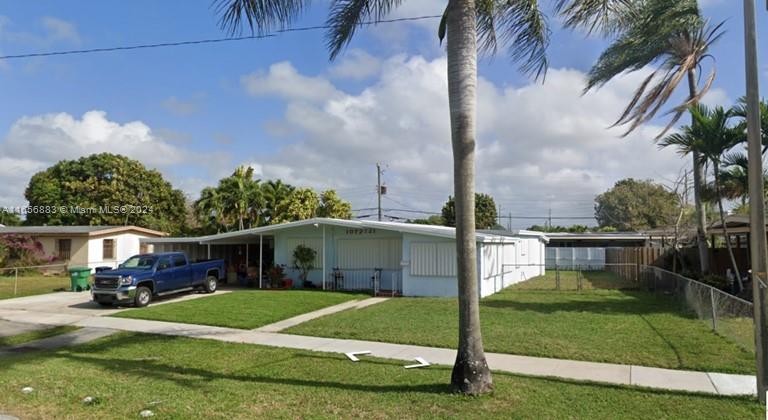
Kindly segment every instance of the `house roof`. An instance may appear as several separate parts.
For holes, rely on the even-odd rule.
[[[223,242],[261,235],[285,229],[310,225],[326,225],[353,228],[370,228],[454,239],[455,235],[455,228],[442,226],[413,224],[397,222],[384,222],[365,220],[351,220],[324,218],[315,218],[305,220],[261,227],[194,238],[168,238],[144,239],[143,242],[152,243],[202,243],[200,244]],[[507,242],[509,237],[530,236],[537,236],[546,240],[544,233],[529,231],[520,231],[516,234],[502,235],[481,231],[476,233],[478,242]]]
[[[563,232],[554,232],[546,234],[550,239],[565,240],[640,240],[644,240],[648,239],[648,235],[646,234],[634,232],[585,232],[581,233]]]
[[[0,227],[0,234],[24,234],[42,236],[101,236],[101,235],[122,233],[131,231],[157,237],[167,235],[167,233],[135,226],[83,226],[8,226]]]

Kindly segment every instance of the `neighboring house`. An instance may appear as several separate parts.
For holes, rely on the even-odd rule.
[[[548,247],[558,248],[567,247],[606,248],[613,247],[643,247],[649,244],[651,238],[648,234],[632,232],[588,232],[580,233],[558,232],[552,232],[546,234],[549,239]]]
[[[28,235],[42,244],[44,255],[49,256],[54,256],[57,261],[65,262],[71,266],[87,266],[91,268],[102,266],[109,266],[113,267],[133,255],[146,252],[153,252],[150,246],[140,244],[140,238],[155,238],[166,236],[166,233],[134,226],[14,226],[12,227],[0,227],[0,234],[19,234]]]
[[[354,290],[369,290],[413,296],[457,296],[455,229],[450,227],[384,222],[317,218],[308,220],[194,238],[142,238],[141,243],[154,245],[156,251],[186,251],[191,259],[222,258],[227,262],[229,281],[234,281],[232,271],[243,271],[243,265],[258,280],[259,267],[267,268],[274,264],[287,266],[286,276],[299,285],[299,271],[295,270],[292,255],[295,248],[302,244],[315,250],[317,255],[309,280],[318,288]],[[544,273],[544,251],[547,238],[540,232],[518,231],[505,236],[477,232],[477,254],[480,296],[487,296],[513,284]]]

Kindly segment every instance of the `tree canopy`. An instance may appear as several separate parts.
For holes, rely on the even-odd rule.
[[[497,213],[495,201],[490,195],[481,193],[475,193],[475,223],[477,229],[490,229],[497,225]],[[442,217],[444,225],[455,227],[455,201],[453,196],[449,196],[448,200],[444,205],[442,209]]]
[[[61,161],[51,167],[32,176],[24,195],[32,208],[43,208],[47,210],[27,214],[26,223],[32,225],[134,225],[179,234],[184,228],[186,211],[184,194],[173,187],[158,171],[148,169],[139,162],[120,155],[101,153],[73,160]]]
[[[600,227],[613,227],[620,231],[635,231],[668,226],[673,224],[678,211],[677,197],[673,192],[667,191],[664,187],[649,180],[637,180],[629,178],[619,181],[609,190],[597,196],[595,200],[595,216]]]
[[[20,225],[22,221],[18,215],[14,213],[7,211],[9,210],[2,209],[0,212],[0,225],[9,226],[16,226]]]
[[[318,193],[310,188],[298,188],[278,180],[263,181],[254,178],[253,168],[243,166],[236,169],[231,176],[221,179],[216,187],[207,187],[202,190],[199,198],[193,205],[195,215],[204,233],[210,233],[235,230],[288,222],[317,217],[348,219],[352,217],[351,206],[349,202],[342,200],[334,190],[328,190]]]

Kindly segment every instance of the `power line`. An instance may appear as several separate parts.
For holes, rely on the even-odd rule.
[[[326,29],[331,29],[330,25],[320,25],[316,26],[310,26],[290,28],[276,30],[272,33],[237,37],[219,38],[145,44],[85,49],[29,53],[0,56],[0,60],[21,59],[28,58],[67,55],[85,54],[129,50],[171,47],[189,45],[205,44],[229,42],[248,40],[256,40],[275,37],[279,34],[291,32],[299,32]],[[425,16],[407,17],[360,22],[360,26],[376,25],[382,23],[391,23],[441,18],[441,15],[423,15]]]

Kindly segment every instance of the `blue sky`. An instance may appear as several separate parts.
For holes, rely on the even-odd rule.
[[[340,60],[329,62],[321,31],[290,33],[263,40],[17,60],[0,61],[0,91],[5,99],[0,110],[0,179],[0,205],[23,205],[23,188],[32,173],[62,158],[73,158],[94,150],[116,150],[159,169],[193,198],[202,186],[211,184],[241,164],[254,164],[263,178],[281,177],[293,183],[320,188],[335,188],[357,208],[372,205],[375,161],[384,161],[391,194],[384,202],[389,207],[436,211],[451,191],[450,152],[446,142],[447,120],[440,71],[444,58],[435,36],[435,20],[364,27]],[[582,77],[605,45],[604,41],[557,28],[557,19],[549,19],[554,31],[549,56],[552,70],[543,87],[522,76],[503,54],[480,62],[481,81],[478,188],[496,195],[506,214],[544,216],[551,205],[554,215],[591,216],[592,197],[626,175],[663,181],[672,178],[685,163],[670,151],[657,152],[651,144],[653,126],[624,141],[605,129],[626,101],[638,76],[612,84],[589,100],[578,96]],[[222,37],[208,1],[158,1],[108,2],[91,0],[75,2],[44,1],[0,3],[0,55]],[[703,1],[704,12],[715,21],[726,20],[727,32],[712,51],[717,60],[718,77],[708,101],[727,105],[743,93],[742,11],[733,0]],[[441,14],[443,0],[410,0],[395,16]],[[311,25],[323,22],[327,8],[323,1],[295,24]],[[759,43],[768,46],[768,13],[758,0]],[[765,53],[761,59],[762,92],[768,82]],[[512,225],[522,227],[542,221],[516,219]],[[545,161],[537,157],[537,146],[548,152]],[[83,121],[83,115],[89,111],[105,112]],[[563,224],[588,220],[563,220]]]

